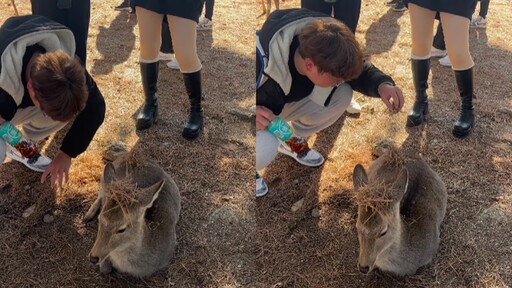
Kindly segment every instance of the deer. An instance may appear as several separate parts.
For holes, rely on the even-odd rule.
[[[177,243],[176,228],[181,208],[179,191],[175,182],[163,169],[153,162],[137,160],[136,153],[126,153],[105,165],[102,177],[102,185],[97,198],[85,215],[83,219],[85,223],[92,221],[98,214],[98,230],[95,242],[88,256],[90,261],[94,264],[99,264],[100,271],[105,275],[115,271],[142,278],[166,267],[173,256]]]
[[[419,268],[429,264],[437,252],[440,241],[440,227],[446,213],[447,199],[446,187],[438,174],[423,160],[418,157],[406,158],[394,147],[390,147],[384,154],[371,163],[367,172],[361,164],[356,165],[353,172],[354,196],[358,206],[356,229],[358,234],[359,248],[358,268],[363,274],[367,274],[376,268],[383,272],[402,276],[415,274]]]

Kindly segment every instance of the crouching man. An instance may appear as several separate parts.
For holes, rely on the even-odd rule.
[[[0,28],[0,125],[7,121],[20,126],[24,137],[36,141],[40,140],[61,129],[69,122],[74,121],[64,138],[59,151],[53,160],[44,156],[33,164],[6,143],[0,143],[1,159],[6,153],[9,158],[22,163],[34,171],[43,172],[41,179],[42,184],[50,175],[52,188],[57,182],[62,187],[63,180],[67,180],[72,158],[76,157],[86,150],[104,119],[105,103],[102,95],[91,77],[75,56],[75,40],[71,31],[64,26],[44,17],[30,15],[9,18]]]
[[[324,14],[304,9],[291,9],[274,12],[257,33],[256,39],[258,59],[257,63],[256,120],[256,168],[258,172],[271,163],[279,152],[292,157],[302,165],[314,167],[322,165],[325,159],[320,153],[306,146],[301,148],[298,154],[290,148],[304,142],[301,138],[305,138],[328,127],[337,121],[344,113],[351,101],[354,90],[368,96],[380,98],[390,110],[397,112],[403,107],[404,99],[400,88],[395,87],[393,80],[369,62],[362,59],[363,55],[353,33],[343,23]],[[266,128],[277,116],[290,123],[296,136],[285,142],[279,142]],[[264,179],[256,172],[256,196],[263,196],[269,191]]]

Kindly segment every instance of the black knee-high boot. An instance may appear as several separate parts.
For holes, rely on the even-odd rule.
[[[202,72],[198,71],[193,73],[183,73],[183,77],[186,90],[189,98],[190,104],[190,112],[188,120],[184,127],[182,135],[185,139],[190,140],[196,139],[199,135],[203,127],[203,119],[201,103],[202,92],[201,83],[201,73]]]
[[[473,104],[472,102],[474,94],[473,93],[473,68],[469,68],[471,69],[460,71],[454,71],[457,84],[459,92],[461,99],[461,109],[459,117],[455,124],[452,132],[455,137],[461,138],[465,137],[469,135],[473,127],[474,123],[474,117]]]
[[[145,102],[142,108],[137,117],[136,128],[138,130],[142,130],[150,128],[156,121],[158,114],[157,94],[156,96],[157,88],[158,72],[159,62],[149,63],[144,63],[140,62],[140,68],[142,84],[145,98]]]
[[[415,101],[412,108],[408,114],[406,126],[411,127],[419,125],[423,123],[425,115],[429,114],[428,113],[428,96],[426,92],[428,85],[428,79],[430,68],[430,59],[424,59],[420,60],[416,59],[411,59],[411,68],[413,76],[413,82],[415,90],[416,96]]]

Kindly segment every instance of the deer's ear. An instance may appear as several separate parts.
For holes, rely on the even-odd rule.
[[[144,195],[140,201],[141,206],[143,209],[147,209],[151,207],[156,199],[157,199],[165,184],[165,180],[164,179],[160,180],[160,181],[145,189],[143,195]]]
[[[113,165],[112,162],[108,162],[105,166],[104,168],[103,175],[103,181],[105,184],[109,184],[113,182],[115,179],[115,170]]]
[[[357,164],[354,168],[353,175],[353,182],[354,188],[356,191],[360,188],[366,186],[368,180],[366,172],[364,168],[361,164]]]
[[[405,194],[408,188],[409,181],[409,177],[408,172],[406,168],[403,168],[399,173],[397,177],[397,178],[393,184],[392,189],[392,196],[394,200],[399,201],[400,201]]]

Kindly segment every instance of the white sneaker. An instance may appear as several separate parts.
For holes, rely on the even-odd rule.
[[[46,156],[40,154],[39,152],[35,155],[29,159],[23,156],[14,148],[7,144],[7,150],[6,155],[10,158],[19,162],[20,162],[30,169],[37,172],[44,172],[49,165],[52,161],[52,159]]]
[[[159,52],[158,59],[160,61],[171,61],[175,59],[175,57],[173,53],[167,53]]]
[[[440,59],[439,58],[439,63],[444,66],[451,67],[452,67],[452,65],[448,55],[446,55],[446,56]]]
[[[213,21],[209,19],[205,18],[202,18],[197,25],[197,30],[211,30],[213,25]]]
[[[471,20],[470,25],[471,28],[486,28],[486,19],[480,16],[477,17]]]
[[[267,194],[269,190],[267,185],[265,181],[259,174],[260,173],[256,173],[256,197],[261,197]]]
[[[432,47],[430,53],[430,57],[437,57],[437,58],[441,57],[445,57],[447,54],[446,50],[441,50],[434,47]]]
[[[303,152],[299,153],[299,154],[295,152],[289,147],[287,143],[281,142],[278,148],[278,152],[289,156],[293,158],[298,162],[303,165],[310,167],[317,167],[323,164],[325,160],[323,156],[317,151],[309,148],[307,145]],[[286,141],[292,141],[303,140],[298,138],[292,138]]]
[[[170,69],[176,70],[180,70],[180,67],[178,62],[177,59],[173,58],[175,59],[173,59],[166,64]]]
[[[361,113],[361,107],[353,98],[350,103],[346,110],[347,113],[352,114],[357,114]]]

